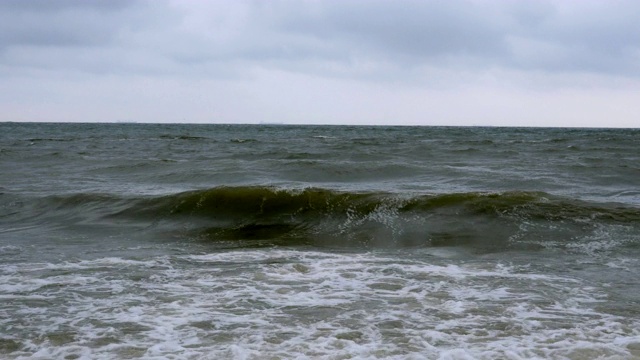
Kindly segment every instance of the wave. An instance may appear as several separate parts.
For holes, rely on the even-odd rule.
[[[346,192],[317,188],[292,190],[255,186],[219,187],[155,197],[127,198],[101,194],[80,194],[50,197],[35,206],[30,217],[42,221],[91,222],[110,223],[116,226],[127,223],[155,229],[159,233],[234,246],[295,246],[300,245],[337,247],[346,246],[386,247],[433,246],[462,246],[491,251],[517,248],[538,249],[549,247],[575,248],[576,243],[602,238],[593,235],[609,232],[622,240],[623,246],[635,246],[640,243],[640,208],[614,203],[597,203],[557,196],[541,192],[516,191],[495,193],[472,192],[437,194],[403,194],[380,192]],[[14,211],[3,217],[16,216]]]
[[[311,188],[296,190],[287,190],[268,187],[221,187],[180,193],[141,201],[126,212],[179,215],[244,218],[301,217],[366,216],[382,209],[392,209],[396,212],[427,215],[444,214],[462,216],[482,215],[498,217],[515,217],[521,219],[540,219],[556,221],[572,221],[581,222],[594,220],[630,223],[640,221],[640,209],[615,203],[594,203],[560,197],[542,192],[515,191],[495,193],[476,192],[409,195],[381,192],[343,192],[325,189]],[[97,195],[88,195],[90,199]]]
[[[176,135],[164,134],[159,136],[159,139],[180,140],[212,140],[210,139],[202,136],[182,135]]]

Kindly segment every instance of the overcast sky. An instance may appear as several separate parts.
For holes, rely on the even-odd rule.
[[[223,1],[17,0],[0,0],[0,121],[104,121],[240,123],[474,125],[640,127],[640,0],[493,1],[479,0],[406,1],[352,0],[311,1],[299,0]]]

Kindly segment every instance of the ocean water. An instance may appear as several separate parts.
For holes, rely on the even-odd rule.
[[[640,130],[499,128],[110,124],[38,124],[0,123],[0,358],[13,359],[505,359],[640,359]]]

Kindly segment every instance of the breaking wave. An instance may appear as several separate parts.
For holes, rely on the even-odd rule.
[[[597,203],[555,196],[547,193],[518,191],[494,193],[471,192],[440,194],[403,194],[380,192],[345,192],[316,188],[296,190],[249,186],[245,187],[219,187],[156,197],[126,198],[101,194],[79,194],[44,198],[32,209],[31,220],[87,223],[92,221],[109,224],[132,223],[155,229],[160,233],[223,244],[227,246],[294,246],[353,247],[465,246],[490,251],[510,249],[538,249],[550,247],[576,248],[576,243],[588,242],[603,237],[595,235],[614,231],[622,246],[636,246],[640,241],[635,234],[640,220],[640,208],[613,203]]]

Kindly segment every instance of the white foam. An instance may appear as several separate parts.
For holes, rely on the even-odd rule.
[[[70,355],[85,358],[217,358],[254,359],[267,357],[298,358],[423,359],[520,358],[628,358],[632,356],[630,348],[640,343],[640,321],[602,312],[593,307],[603,300],[603,289],[569,277],[534,272],[531,267],[487,262],[465,262],[433,257],[411,258],[372,253],[340,254],[272,249],[221,252],[213,254],[161,257],[145,260],[110,258],[59,263],[17,264],[1,267],[0,311],[10,316],[0,317],[0,328],[7,337],[22,344],[10,357],[63,358]]]
[[[22,247],[13,245],[7,245],[3,246],[0,246],[0,255],[14,255],[19,253],[23,251]],[[10,229],[0,230],[0,233],[18,230],[22,230],[26,228],[25,226],[25,228],[15,229]]]
[[[620,225],[608,225],[604,226],[600,225],[590,235],[567,244],[567,247],[575,251],[577,251],[591,255],[595,255],[617,249],[630,243],[636,243],[640,240],[632,227]]]

